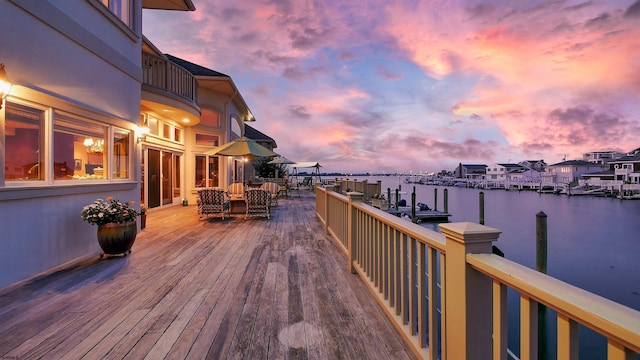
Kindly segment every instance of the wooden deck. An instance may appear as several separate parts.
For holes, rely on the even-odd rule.
[[[410,359],[414,357],[359,278],[348,272],[346,258],[326,235],[320,222],[316,219],[314,197],[310,191],[300,191],[301,196],[281,199],[280,206],[274,209],[271,220],[261,219],[244,220],[241,214],[229,219],[198,220],[196,206],[178,206],[149,213],[146,229],[139,234],[130,256],[99,259],[98,254],[93,258],[75,263],[51,273],[0,291],[0,355],[2,359],[96,359],[100,358],[119,359],[204,359]]]

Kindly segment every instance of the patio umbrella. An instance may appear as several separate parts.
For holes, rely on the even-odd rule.
[[[259,144],[253,140],[244,136],[205,152],[206,155],[240,156],[251,158],[258,157],[274,157],[278,154]],[[243,163],[243,182],[244,180],[244,165]]]
[[[205,152],[206,155],[242,156],[247,157],[275,157],[277,154],[267,148],[244,136]]]
[[[297,163],[281,155],[278,156],[267,163],[270,164],[278,164],[278,165],[282,164],[286,165],[287,164],[293,164]],[[277,183],[278,175],[278,169],[275,170],[275,175],[276,181]]]

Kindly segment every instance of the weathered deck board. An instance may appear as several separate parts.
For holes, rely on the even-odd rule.
[[[261,219],[244,220],[242,214],[223,220],[216,218],[199,221],[195,206],[180,206],[149,212],[146,230],[139,234],[130,256],[86,259],[0,291],[0,358],[22,358],[197,359],[325,359],[344,358],[409,359],[414,357],[359,278],[349,273],[344,255],[324,232],[322,225],[316,218],[313,193],[301,190],[300,197],[283,198],[273,211],[271,220]]]

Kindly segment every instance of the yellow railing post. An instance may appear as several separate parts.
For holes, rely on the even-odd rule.
[[[323,191],[324,205],[324,209],[325,229],[325,233],[328,234],[329,232],[329,189],[324,187]]]
[[[492,242],[497,240],[501,231],[486,226],[467,222],[457,223],[439,224],[441,232],[446,238],[445,279],[446,324],[445,325],[446,341],[444,345],[448,359],[492,359],[492,296],[493,284],[490,278],[473,269],[466,261],[466,254],[492,253]]]
[[[361,202],[363,197],[361,193],[355,192],[350,192],[346,194],[349,198],[348,211],[348,221],[347,225],[348,233],[348,252],[349,268],[352,274],[356,274],[357,272],[354,266],[354,263],[356,259],[356,252],[355,254],[357,236],[356,235],[357,229],[355,225],[357,223],[356,218],[357,214],[356,210],[353,206],[353,202]]]

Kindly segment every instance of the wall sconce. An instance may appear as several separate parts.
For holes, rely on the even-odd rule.
[[[0,98],[1,96],[0,105],[0,109],[2,109],[2,106],[5,99],[9,94],[13,85],[9,79],[5,71],[5,66],[2,62],[0,65]]]
[[[135,133],[136,133],[137,143],[139,144],[146,140],[147,133],[148,135],[150,131],[149,127],[145,126],[140,126],[136,128]]]

